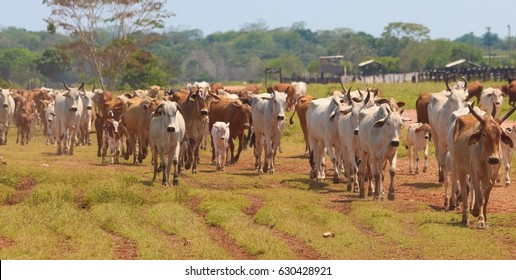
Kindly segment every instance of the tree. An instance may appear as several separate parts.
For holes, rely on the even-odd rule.
[[[130,55],[140,47],[153,41],[149,39],[151,31],[156,28],[163,28],[165,19],[174,15],[163,9],[165,1],[153,0],[120,0],[116,1],[96,0],[46,0],[42,2],[51,8],[51,15],[46,19],[48,32],[53,33],[59,28],[70,34],[74,41],[66,45],[66,49],[73,49],[87,61],[95,73],[96,79],[102,88],[105,88],[104,75],[108,77],[108,88],[113,88],[124,63]],[[103,44],[99,39],[100,30],[109,30],[111,40]]]
[[[153,85],[165,85],[167,82],[166,75],[159,67],[159,60],[149,52],[141,50],[139,50],[129,57],[125,64],[121,77],[121,83],[123,86],[127,85],[131,88],[138,88],[142,89],[147,88]]]
[[[0,77],[5,80],[10,80],[16,83],[24,83],[28,81],[37,77],[36,62],[39,58],[39,54],[26,49],[18,48],[11,48],[7,49],[0,49]]]
[[[51,48],[44,50],[41,56],[37,61],[37,65],[36,67],[40,72],[40,73],[49,78],[53,82],[59,82],[63,80],[63,76],[66,71],[70,70],[71,66],[71,62],[69,57],[65,53],[61,52],[58,48]]]

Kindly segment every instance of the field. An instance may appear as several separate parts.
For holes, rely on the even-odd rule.
[[[333,184],[330,175],[323,183],[309,179],[308,157],[303,155],[304,143],[297,115],[293,125],[286,126],[282,143],[283,152],[277,156],[276,174],[257,175],[251,149],[244,150],[238,164],[227,167],[225,172],[217,172],[211,162],[211,151],[202,151],[198,175],[186,170],[180,177],[180,187],[165,188],[157,181],[151,182],[153,172],[149,157],[139,166],[123,160],[121,165],[102,164],[96,156],[97,145],[76,147],[74,156],[57,156],[55,146],[46,146],[40,130],[26,147],[15,144],[16,128],[10,128],[8,146],[0,146],[0,154],[8,163],[0,167],[0,259],[174,259],[178,260],[201,259],[258,259],[262,260],[319,259],[353,260],[396,259],[453,260],[457,259],[508,260],[516,259],[516,186],[494,186],[488,208],[488,229],[476,230],[476,219],[471,216],[468,226],[461,225],[461,215],[454,211],[446,212],[443,208],[443,188],[438,184],[435,156],[430,154],[428,173],[409,174],[404,139],[399,148],[398,171],[396,177],[396,201],[375,202],[370,198],[359,199],[357,193],[346,192],[345,183]],[[381,85],[385,96],[392,96],[407,103],[407,116],[414,118],[414,102],[421,91],[436,91],[444,88],[439,83]],[[323,96],[340,85],[309,85],[309,94]],[[325,232],[332,232],[335,237],[323,238]]]

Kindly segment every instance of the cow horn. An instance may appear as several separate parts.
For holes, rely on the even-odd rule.
[[[364,104],[367,104],[370,98],[370,94],[369,91],[364,102]],[[360,89],[359,92],[360,94]]]
[[[70,89],[66,84],[64,80],[63,82],[63,86],[64,84],[65,89],[69,91]]]
[[[472,106],[468,104],[468,107],[470,112],[479,122],[483,124],[484,123],[484,119],[476,112]]]
[[[451,89],[449,85],[449,77],[447,74],[445,82],[446,83],[446,87],[448,91],[451,91]]]
[[[342,80],[340,80],[340,84],[342,88],[344,91],[345,94],[346,92],[346,90],[342,82]]]
[[[346,94],[348,97],[348,104],[351,105],[352,105],[353,101],[349,90]]]
[[[10,87],[9,85],[9,91],[11,89],[13,85],[11,81],[9,79],[9,83]]]
[[[463,89],[466,90],[467,88],[467,81],[465,77],[461,77],[464,82],[464,84]]]
[[[94,83],[92,91],[93,93],[95,91],[95,87],[96,87]]]
[[[510,111],[506,112],[499,120],[499,124],[501,124],[516,110],[516,106],[515,106],[513,107],[512,107]]]
[[[84,91],[84,81],[79,88],[79,90]]]
[[[493,101],[493,109],[491,113],[492,117],[495,118],[497,113],[496,110],[496,105]]]

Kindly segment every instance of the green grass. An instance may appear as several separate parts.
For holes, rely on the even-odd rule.
[[[418,200],[397,200],[393,202],[373,202],[370,198],[363,200],[357,198],[357,194],[345,191],[345,184],[333,184],[330,179],[318,183],[308,178],[308,157],[303,155],[304,141],[297,117],[293,126],[286,126],[282,143],[283,153],[277,156],[277,174],[256,174],[251,150],[244,150],[238,165],[226,167],[226,172],[215,172],[215,167],[209,164],[210,152],[202,151],[198,175],[186,170],[180,175],[180,187],[163,188],[158,182],[151,182],[152,170],[149,158],[140,165],[134,166],[122,160],[122,165],[102,165],[96,155],[96,146],[76,147],[74,156],[56,156],[56,147],[45,146],[43,137],[38,136],[28,146],[15,145],[15,129],[11,128],[8,145],[0,147],[0,153],[9,164],[0,166],[0,259],[121,259],[120,251],[128,251],[133,258],[144,259],[232,259],[242,257],[230,248],[238,248],[249,259],[296,259],[301,258],[293,243],[326,259],[514,259],[516,255],[516,213],[489,214],[490,229],[476,230],[473,223],[466,227],[460,224],[460,214],[436,211],[430,205]],[[379,85],[386,96],[402,100],[414,100],[421,91],[436,91],[443,85],[424,83]],[[309,85],[309,93],[322,97],[332,90],[340,89],[340,84],[326,85]],[[442,189],[433,182],[410,182],[406,185],[417,184],[421,192],[431,193]],[[406,150],[401,146],[399,150],[399,159],[406,160]],[[335,238],[322,238],[323,232],[334,232]],[[430,160],[434,160],[432,148]]]

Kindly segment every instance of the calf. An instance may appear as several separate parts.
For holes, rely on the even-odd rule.
[[[150,121],[149,132],[149,142],[152,153],[152,159],[154,170],[153,181],[155,180],[158,173],[162,171],[163,175],[162,184],[168,187],[171,166],[174,165],[173,183],[176,187],[179,183],[178,174],[178,164],[180,160],[180,154],[181,146],[186,134],[186,130],[185,121],[181,112],[181,108],[177,103],[166,100],[159,105],[155,111]],[[160,158],[160,166],[158,169],[158,155]]]
[[[56,140],[55,129],[56,131],[56,117],[54,105],[56,103],[53,101],[48,103],[47,107],[45,109],[45,118],[44,120],[46,129],[44,134],[48,137],[47,138],[46,145],[50,144],[54,145]]]
[[[502,161],[505,171],[505,186],[508,187],[510,186],[510,172],[512,160],[514,153],[515,148],[513,146],[512,148],[508,145],[502,142],[501,144],[502,154]],[[513,143],[516,143],[516,125],[511,126],[513,127],[509,127],[503,128],[508,136],[512,139]]]
[[[483,90],[479,99],[480,104],[480,108],[488,114],[492,114],[492,113],[496,116],[500,110],[500,108],[503,102],[503,95],[502,90],[490,87],[484,90]]]
[[[225,159],[228,147],[228,141],[230,133],[229,125],[230,124],[218,121],[213,124],[211,129],[211,133],[213,144],[215,159],[218,170],[224,171],[225,167]]]
[[[107,153],[107,149],[111,150],[110,151],[111,160],[110,163],[119,164],[120,145],[121,139],[120,141],[121,135],[119,132],[119,122],[114,119],[114,115],[112,111],[110,111],[107,118],[104,122],[102,132],[103,137],[102,154],[102,163],[105,163],[105,158]]]
[[[428,124],[418,123],[414,123],[409,126],[407,133],[406,144],[406,148],[408,149],[409,167],[409,172],[413,173],[412,166],[413,160],[415,164],[415,174],[419,174],[419,152],[424,150],[424,161],[423,172],[426,172],[427,168],[428,152],[428,145],[431,133],[431,128]],[[416,155],[413,159],[413,152]]]

